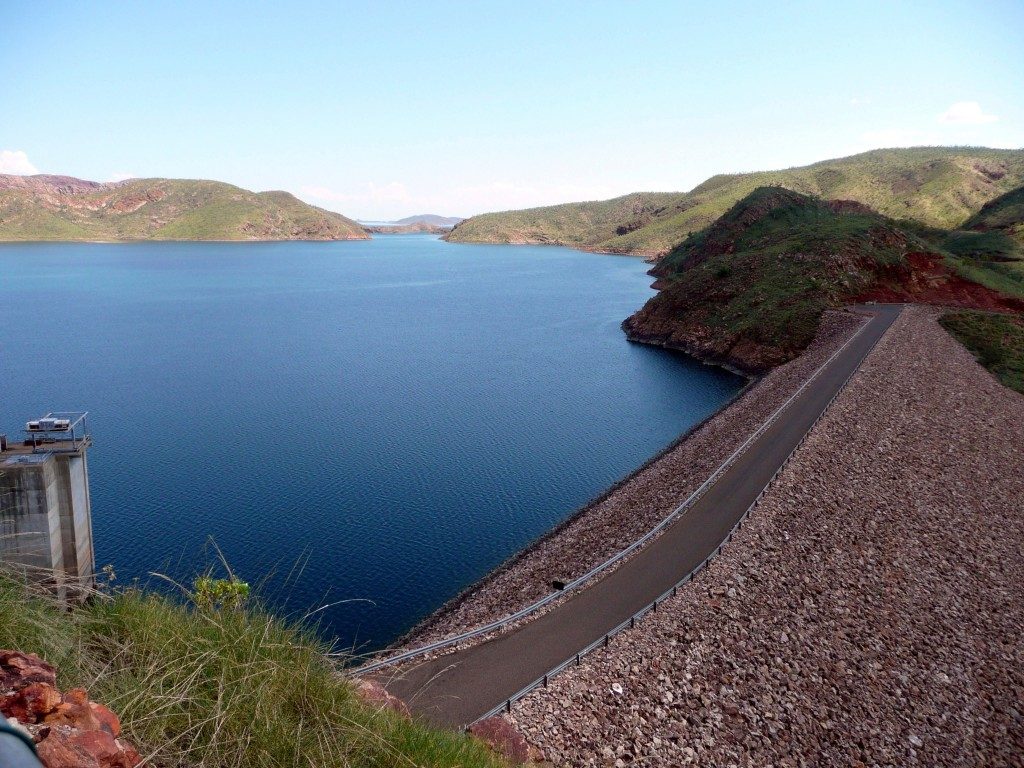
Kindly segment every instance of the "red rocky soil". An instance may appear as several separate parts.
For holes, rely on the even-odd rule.
[[[1024,311],[1024,300],[1006,296],[976,283],[966,280],[950,271],[944,264],[941,256],[932,253],[916,252],[907,254],[908,266],[895,268],[882,273],[876,285],[854,300],[859,301],[876,301],[890,303],[913,302],[989,310]]]
[[[85,689],[77,688],[61,693],[56,686],[56,672],[52,666],[35,655],[0,649],[0,713],[13,725],[20,727],[32,737],[39,757],[45,768],[133,768],[142,761],[134,748],[121,738],[121,727],[118,717],[102,704],[90,701]]]

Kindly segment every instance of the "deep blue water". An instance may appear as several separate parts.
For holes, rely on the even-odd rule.
[[[213,244],[176,243],[0,245],[0,429],[16,435],[25,421],[51,410],[88,410],[95,445],[89,454],[97,566],[112,563],[122,584],[157,570],[185,580],[214,557],[206,542],[212,536],[239,576],[257,583],[272,573],[264,592],[294,614],[340,600],[316,615],[345,645],[378,646],[392,639],[719,407],[742,383],[739,378],[672,353],[628,343],[618,325],[651,295],[643,261],[549,247],[450,245],[428,236],[382,236],[370,242]]]

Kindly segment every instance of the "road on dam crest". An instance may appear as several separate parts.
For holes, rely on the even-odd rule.
[[[458,727],[467,726],[652,603],[708,557],[721,544],[877,342],[899,315],[901,306],[871,305],[856,308],[872,316],[866,325],[699,499],[657,538],[624,563],[540,617],[478,645],[422,662],[408,662],[389,679],[381,679],[388,691],[406,701],[415,715],[439,726]]]

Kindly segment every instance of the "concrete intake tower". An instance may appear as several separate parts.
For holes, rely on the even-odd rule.
[[[15,444],[0,435],[0,561],[24,569],[32,578],[54,586],[62,593],[92,586],[94,582],[94,558],[87,458],[87,449],[93,444],[87,428],[86,412],[57,412],[26,423],[23,440]]]

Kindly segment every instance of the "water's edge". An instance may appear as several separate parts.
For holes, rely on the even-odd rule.
[[[487,582],[516,568],[518,564],[546,542],[558,536],[594,507],[603,502],[622,487],[663,458],[712,420],[741,400],[763,378],[731,369],[726,366],[711,362],[700,361],[720,367],[747,378],[747,383],[716,410],[688,428],[675,439],[626,475],[619,479],[574,511],[552,528],[529,543],[490,571],[471,583],[396,639],[391,647],[400,648],[409,644],[419,635],[428,631],[451,612],[455,610]],[[683,351],[668,347],[662,348],[679,354]]]

